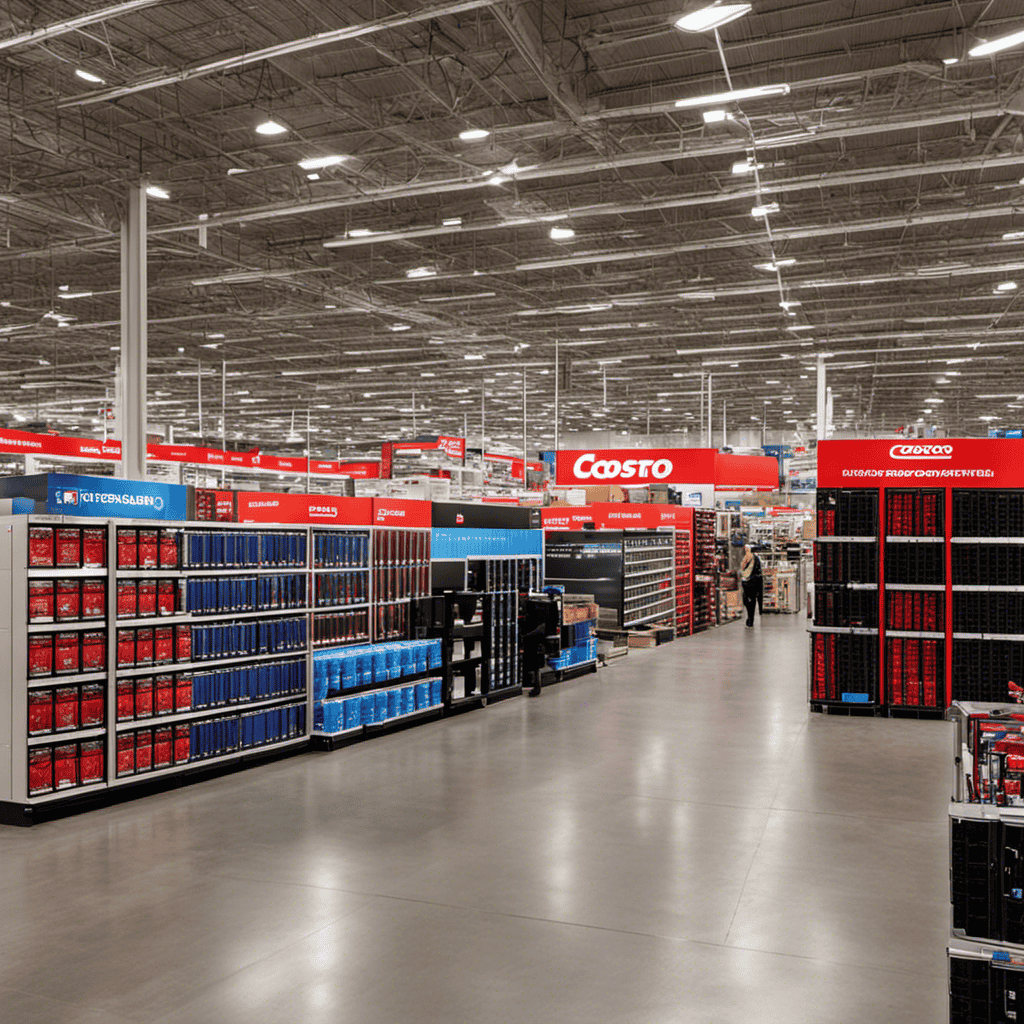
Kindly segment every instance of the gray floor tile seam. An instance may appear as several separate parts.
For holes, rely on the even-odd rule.
[[[67,1007],[69,1012],[74,1012],[78,1015],[85,1013],[101,1015],[109,1015],[109,1010],[104,1007],[70,1002],[47,993],[33,992],[5,982],[0,988],[0,997],[6,991],[37,999],[42,999],[57,1004],[62,1007]],[[119,1024],[151,1024],[150,1020],[126,1016],[122,1013],[117,1013],[116,1018]]]
[[[779,812],[812,816],[819,816],[877,822],[888,824],[922,825],[935,824],[942,824],[947,820],[948,808],[944,806],[943,811],[933,818],[896,816],[873,814],[866,813],[862,814],[839,811],[787,807],[774,805],[766,808],[769,812]]]

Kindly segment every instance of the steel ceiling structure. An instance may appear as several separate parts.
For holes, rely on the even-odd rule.
[[[325,3],[320,0],[135,0],[106,7],[15,0],[0,31],[4,79],[0,143],[8,169],[0,204],[0,392],[11,416],[88,432],[112,394],[119,337],[119,224],[129,184],[143,178],[169,196],[149,200],[150,422],[174,425],[178,441],[218,436],[221,378],[226,369],[228,440],[283,449],[291,412],[311,410],[319,453],[359,453],[380,438],[410,433],[414,399],[418,430],[474,433],[485,394],[488,436],[521,443],[523,373],[539,448],[551,442],[557,379],[562,430],[681,430],[698,430],[702,375],[713,373],[717,410],[725,399],[731,424],[763,418],[777,431],[813,417],[815,359],[827,355],[839,424],[884,431],[920,418],[968,435],[1017,418],[1024,401],[1021,283],[1024,289],[1024,45],[974,57],[975,46],[1024,29],[1018,0],[754,0],[753,11],[713,32],[680,32],[682,0],[611,4],[468,1],[400,9],[389,3]],[[722,116],[706,120],[704,96],[768,85],[781,94],[718,104]],[[255,130],[271,120],[284,130],[268,136]]]

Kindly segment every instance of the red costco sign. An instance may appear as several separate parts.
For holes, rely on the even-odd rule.
[[[693,508],[655,503],[642,504],[622,503],[596,503],[587,506],[548,507],[541,510],[542,525],[545,530],[578,530],[583,528],[585,523],[592,522],[597,529],[651,529],[668,526],[685,528],[693,526]]]
[[[240,492],[237,499],[238,509],[238,523],[268,522],[273,523],[323,523],[339,525],[369,525],[373,514],[371,498],[350,498],[325,495],[264,493],[257,492]]]
[[[609,450],[564,450],[556,452],[556,484],[560,486],[590,486],[608,484],[623,486],[637,486],[655,483],[712,483],[714,479],[715,449],[613,449]]]
[[[455,459],[464,459],[466,450],[466,439],[461,437],[437,436],[431,441],[393,442],[394,451],[417,450],[438,450]]]
[[[372,503],[372,525],[410,529],[431,528],[432,503],[428,501],[400,499],[373,498]]]
[[[1020,440],[991,438],[985,439],[954,438],[929,440],[860,440],[820,441],[817,448],[817,481],[819,487],[918,486],[972,488],[1024,488],[1024,445]]]
[[[64,458],[98,459],[108,461],[119,461],[121,457],[121,446],[119,441],[112,440],[104,442],[100,440],[44,434],[36,434],[16,430],[0,429],[0,451],[13,453],[47,455]]]

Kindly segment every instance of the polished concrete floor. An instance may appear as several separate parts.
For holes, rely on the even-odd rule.
[[[945,1018],[947,729],[945,723],[814,716],[806,710],[804,618],[768,616],[752,631],[736,623],[650,651],[635,651],[597,674],[546,689],[540,700],[520,699],[329,754],[312,754],[31,829],[0,828],[0,1020],[4,1024],[162,1022],[169,1024],[520,1024],[932,1024]]]

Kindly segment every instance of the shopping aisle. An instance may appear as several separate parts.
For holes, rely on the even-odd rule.
[[[832,1024],[931,1024],[945,1018],[948,726],[943,723],[807,715],[804,618],[768,616],[751,632],[738,622],[652,651],[634,652],[599,674],[546,689],[540,701],[522,699],[329,754],[314,754],[28,830],[0,830],[0,1022],[14,1024],[138,1021],[201,1024],[379,1024],[595,1024]]]

